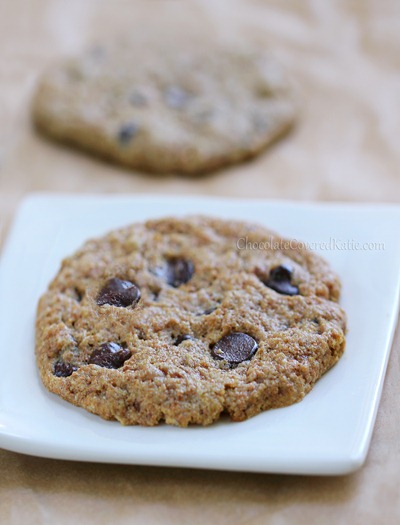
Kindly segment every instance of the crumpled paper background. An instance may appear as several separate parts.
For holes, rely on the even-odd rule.
[[[75,192],[113,192],[222,195],[328,201],[333,200],[395,202],[400,201],[400,4],[395,0],[287,0],[113,0],[1,0],[0,13],[0,243],[4,238],[17,204],[26,193],[35,190]],[[228,43],[257,45],[273,50],[295,79],[301,104],[301,119],[293,132],[252,163],[233,167],[194,181],[176,177],[159,178],[119,169],[40,138],[32,129],[29,115],[30,101],[38,75],[52,60],[125,30],[159,34],[163,38],[215,39]],[[225,524],[348,523],[395,523],[400,520],[400,404],[400,364],[398,356],[400,335],[396,335],[370,451],[365,467],[351,476],[332,478],[248,474],[145,467],[101,465],[48,460],[0,451],[0,522],[11,524],[84,523]]]

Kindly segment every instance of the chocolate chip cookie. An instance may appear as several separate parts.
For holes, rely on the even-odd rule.
[[[290,87],[278,64],[272,58],[249,51],[235,51],[217,47],[205,48],[154,45],[146,49],[131,40],[121,43],[93,49],[79,57],[68,59],[49,70],[41,80],[33,104],[34,119],[39,129],[54,138],[74,145],[108,159],[135,169],[161,173],[170,172],[195,175],[244,160],[255,155],[290,128],[295,118],[295,110]]]
[[[113,231],[101,238],[90,240],[72,256],[64,260],[60,270],[39,302],[37,317],[36,357],[42,381],[48,389],[70,402],[106,419],[119,421],[123,424],[155,425],[161,422],[182,426],[192,423],[208,425],[227,413],[234,422],[244,420],[267,409],[286,406],[301,400],[319,378],[338,361],[344,351],[346,317],[339,304],[340,282],[326,261],[295,241],[289,241],[257,224],[195,216],[152,220]]]

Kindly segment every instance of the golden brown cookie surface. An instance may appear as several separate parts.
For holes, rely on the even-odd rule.
[[[338,304],[340,281],[323,259],[257,225],[198,216],[180,219],[170,218],[135,224],[90,241],[65,261],[38,305],[36,353],[41,378],[48,389],[69,401],[107,419],[116,419],[125,424],[155,425],[162,421],[182,427],[190,423],[211,424],[224,412],[237,422],[267,409],[291,404],[302,399],[321,375],[337,362],[344,350],[345,314]]]
[[[129,41],[102,48],[97,48],[79,57],[66,60],[48,71],[41,80],[33,105],[35,121],[40,129],[48,135],[129,167],[159,173],[173,172],[194,175],[234,163],[255,155],[291,127],[296,113],[288,83],[278,65],[268,57],[256,55],[252,52],[215,49],[184,48],[171,45],[146,48]]]

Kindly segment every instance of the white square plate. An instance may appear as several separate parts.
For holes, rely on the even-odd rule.
[[[398,238],[400,207],[338,204],[312,204],[198,197],[34,195],[27,199],[20,209],[3,254],[0,270],[0,447],[43,457],[103,462],[198,467],[217,469],[308,474],[343,474],[356,470],[365,460],[375,419],[398,312],[400,281],[400,245]],[[61,259],[79,247],[86,238],[100,235],[113,228],[152,217],[205,213],[223,217],[258,221],[286,236],[309,242],[328,259],[343,281],[342,304],[348,314],[349,329],[345,354],[336,366],[324,376],[302,402],[289,407],[268,411],[242,423],[220,422],[206,428],[192,427],[184,429],[164,425],[152,428],[124,427],[115,422],[107,422],[65,402],[43,388],[36,370],[34,355],[34,321],[37,301],[58,269]]]

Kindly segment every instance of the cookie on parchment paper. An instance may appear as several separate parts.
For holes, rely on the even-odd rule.
[[[277,63],[270,57],[248,50],[235,51],[224,47],[203,47],[155,44],[144,47],[130,39],[120,43],[96,48],[75,58],[66,59],[48,70],[40,81],[33,103],[34,119],[39,129],[57,140],[71,144],[112,161],[135,169],[160,173],[180,173],[193,176],[242,161],[255,155],[290,129],[295,119],[296,110],[290,84]]]

